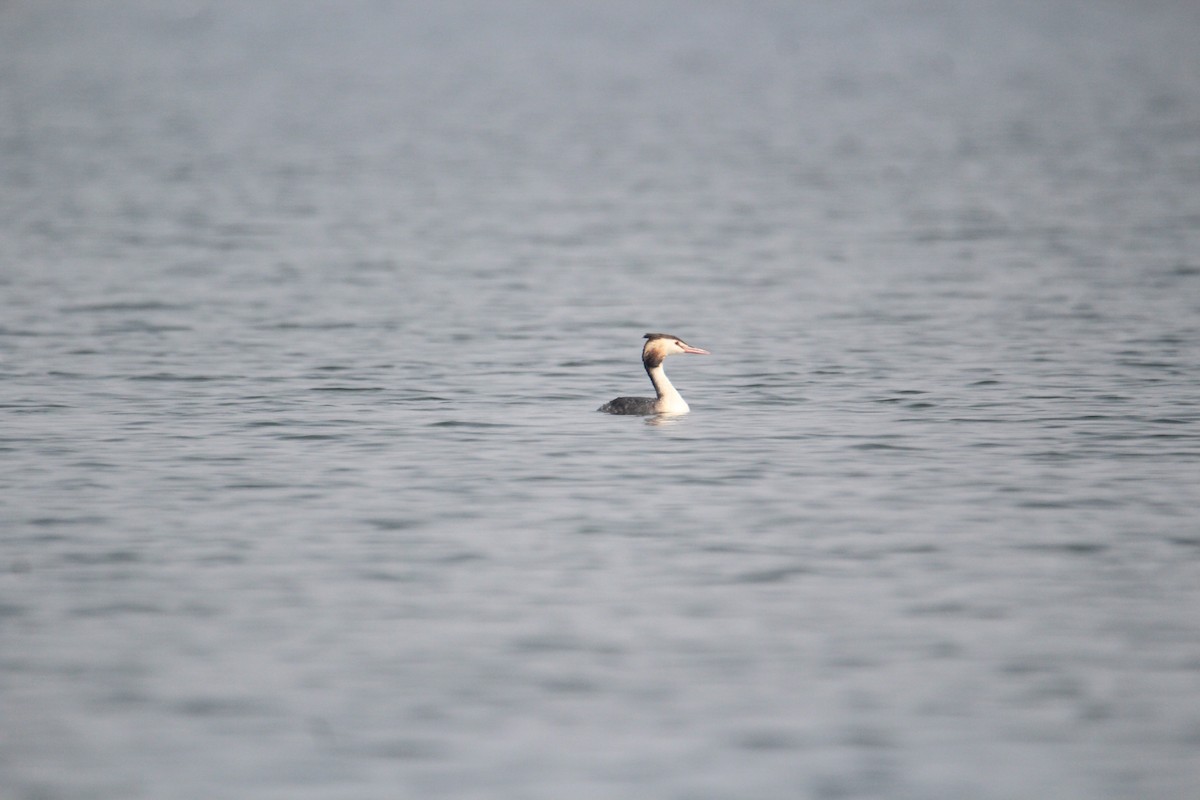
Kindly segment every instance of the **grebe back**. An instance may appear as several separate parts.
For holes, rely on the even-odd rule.
[[[656,398],[630,397],[618,397],[600,407],[597,411],[623,415],[679,414],[689,412],[689,407],[668,379],[662,367],[663,360],[668,356],[678,354],[697,354],[708,355],[708,351],[688,345],[678,337],[662,333],[647,333],[644,337],[646,341],[642,353],[643,364],[656,392]]]

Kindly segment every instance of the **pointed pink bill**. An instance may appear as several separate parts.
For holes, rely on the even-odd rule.
[[[684,345],[684,353],[691,354],[698,354],[707,355],[712,354],[708,351],[703,349],[697,348],[688,345]]]

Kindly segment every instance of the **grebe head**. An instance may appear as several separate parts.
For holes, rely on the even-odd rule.
[[[667,356],[678,354],[694,354],[709,355],[709,351],[690,346],[680,338],[670,334],[658,333],[648,333],[643,337],[647,340],[643,348],[643,362],[648,367],[654,367],[660,365]]]

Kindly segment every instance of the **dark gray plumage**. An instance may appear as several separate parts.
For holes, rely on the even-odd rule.
[[[656,398],[628,397],[618,397],[601,406],[597,411],[620,415],[647,415],[655,413]]]

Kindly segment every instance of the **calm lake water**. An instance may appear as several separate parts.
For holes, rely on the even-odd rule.
[[[503,798],[543,800],[621,798],[1193,799],[1200,779],[1200,6],[1187,2],[819,2],[79,3],[0,2],[0,795],[18,800]],[[714,354],[666,362],[693,413],[664,420],[595,413],[611,397],[651,392],[637,357],[645,331],[669,331]]]

